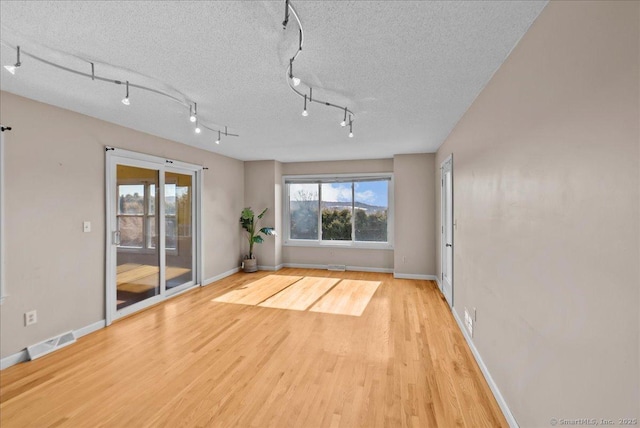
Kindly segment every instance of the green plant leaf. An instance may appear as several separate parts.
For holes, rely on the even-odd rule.
[[[262,243],[264,240],[261,235],[257,235],[253,237],[253,242],[256,243]]]
[[[249,207],[243,209],[241,214],[241,218],[246,220],[253,219],[254,215],[254,214],[253,210]]]
[[[258,215],[258,219],[262,219],[262,218],[265,214],[267,212],[268,208],[265,208],[262,212],[262,213]]]
[[[260,232],[266,235],[271,235],[275,236],[276,234],[275,229],[271,227],[264,227],[260,229]]]

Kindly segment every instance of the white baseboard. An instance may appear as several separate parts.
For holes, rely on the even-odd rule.
[[[373,272],[384,273],[393,273],[393,269],[389,268],[366,267],[358,266],[346,266],[347,271]],[[310,264],[288,263],[283,263],[283,267],[293,268],[312,269],[316,269],[327,270],[329,265],[323,264]]]
[[[28,355],[26,349],[19,352],[1,359],[0,362],[0,370],[3,370],[14,365],[28,360]]]
[[[278,271],[284,267],[284,264],[280,264],[276,266],[257,265],[258,270],[267,271]]]
[[[0,370],[3,370],[16,364],[27,361],[29,360],[27,350],[25,349],[14,354],[1,359],[0,362]],[[105,320],[100,320],[89,325],[76,330],[74,330],[74,337],[79,338],[103,328],[107,325]]]
[[[346,266],[346,270],[349,271],[371,272],[384,273],[393,273],[393,269],[391,268],[383,268],[371,267],[351,266]]]
[[[417,274],[407,274],[394,272],[394,278],[401,279],[407,279],[424,280],[428,280],[437,281],[437,276],[433,275]]]
[[[101,320],[81,328],[74,331],[76,339],[86,335],[103,328],[107,325],[105,320]]]
[[[438,287],[441,292],[443,292],[443,289],[442,284],[440,280],[440,277],[436,275],[435,280],[437,283]]]
[[[289,263],[283,263],[283,266],[289,268],[313,269],[320,269],[325,270],[327,269],[327,265],[315,264],[309,264]]]
[[[456,310],[452,308],[453,315],[471,351],[485,378],[508,423],[511,428],[519,428],[519,426],[508,406],[497,385],[492,378],[488,369],[484,363],[479,353],[461,320],[458,316]]]
[[[203,282],[203,286],[205,286],[229,276],[234,274],[240,271],[240,267],[235,268],[227,271],[213,277],[204,280]]]

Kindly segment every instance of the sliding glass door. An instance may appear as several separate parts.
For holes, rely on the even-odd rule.
[[[107,322],[157,303],[170,296],[194,286],[198,283],[198,246],[199,194],[198,184],[200,167],[184,164],[173,166],[176,162],[119,150],[115,153],[107,152],[107,233]]]
[[[194,262],[195,242],[193,234],[194,224],[194,218],[193,213],[194,209],[193,186],[194,173],[167,171],[165,175],[164,195],[165,205],[165,243],[166,265],[165,271],[166,287],[170,294],[193,285],[194,281]]]
[[[116,184],[116,226],[113,242],[116,247],[116,309],[121,310],[161,294],[160,277],[161,262],[157,239],[160,234],[159,224],[156,220],[159,216],[159,204],[156,204],[160,176],[157,170],[122,164],[117,164],[116,169],[117,173]]]

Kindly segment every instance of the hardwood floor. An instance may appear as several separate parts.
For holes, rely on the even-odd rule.
[[[77,343],[33,362],[20,364],[0,372],[0,424],[3,428],[60,426],[75,427],[180,427],[455,427],[507,427],[506,423],[445,302],[434,282],[395,279],[389,274],[292,269],[283,269],[276,274],[296,276],[317,276],[382,282],[361,317],[215,302],[215,298],[273,272],[234,275],[209,286],[189,292],[79,339]]]

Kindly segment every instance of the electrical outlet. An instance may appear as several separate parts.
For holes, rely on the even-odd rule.
[[[470,337],[473,337],[473,326],[475,315],[475,307],[473,313],[473,317],[469,312],[468,310],[465,306],[465,326],[469,333]]]
[[[91,232],[91,222],[89,221],[84,221],[83,224],[83,232],[88,233],[86,232]]]
[[[25,326],[29,326],[37,323],[37,310],[33,310],[28,312],[27,311],[24,315],[25,321]]]

